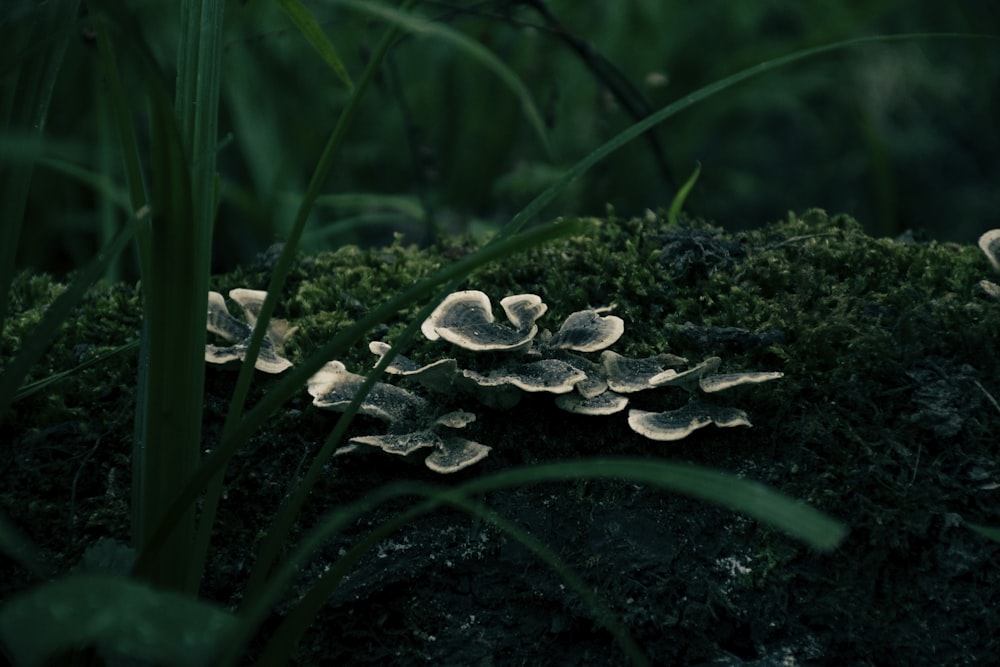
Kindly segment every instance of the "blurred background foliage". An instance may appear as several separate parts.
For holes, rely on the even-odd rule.
[[[916,2],[904,0],[758,0],[753,2],[652,0],[457,0],[418,3],[417,12],[480,41],[522,77],[543,112],[551,136],[551,154],[545,151],[513,95],[490,71],[444,42],[418,36],[401,37],[355,123],[303,241],[308,252],[349,243],[382,244],[401,232],[405,242],[430,243],[440,234],[483,233],[503,223],[565,168],[641,116],[725,75],[799,49],[857,36],[906,32],[964,32],[1000,34],[1000,6],[988,1]],[[685,209],[730,229],[754,227],[813,206],[854,215],[876,236],[921,229],[934,238],[972,243],[981,231],[1000,225],[1000,44],[991,40],[899,42],[842,51],[756,78],[683,112],[597,166],[549,207],[544,216],[604,213],[608,204],[624,216],[668,206],[678,187],[700,162],[701,174]],[[348,92],[275,3],[267,0],[240,0],[227,3],[220,128],[220,207],[214,242],[215,272],[247,264],[282,237]],[[17,265],[62,274],[85,262],[123,222],[123,214],[82,183],[57,169],[40,168],[34,177]],[[48,128],[47,155],[122,184],[120,157],[92,34],[84,13],[57,83]],[[327,3],[308,1],[307,5],[356,77],[383,27],[368,17]],[[143,29],[170,77],[178,26],[176,3],[165,0],[132,0]],[[35,0],[6,0],[0,10],[0,24],[31,20]],[[126,258],[115,276],[135,280],[135,264]],[[3,63],[32,55],[2,51],[0,77],[11,68]]]

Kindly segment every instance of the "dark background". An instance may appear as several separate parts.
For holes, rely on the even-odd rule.
[[[367,97],[329,182],[307,230],[303,249],[313,251],[349,243],[383,244],[399,231],[406,242],[429,243],[439,234],[482,233],[500,226],[572,163],[635,121],[636,117],[739,70],[803,48],[859,36],[907,32],[967,32],[1000,34],[1000,9],[992,2],[832,1],[686,2],[659,1],[425,2],[416,11],[472,37],[493,51],[523,79],[548,123],[553,152],[547,156],[514,96],[493,73],[452,45],[426,37],[404,37],[394,46],[383,74]],[[979,39],[893,42],[833,52],[753,79],[686,110],[656,128],[653,140],[637,140],[586,174],[542,215],[603,214],[609,204],[624,216],[665,207],[699,162],[703,170],[685,209],[729,229],[752,228],[812,206],[852,214],[873,234],[895,236],[906,230],[923,231],[930,238],[972,243],[983,230],[1000,225],[1000,135],[997,128],[1000,88],[1000,41]],[[220,133],[221,199],[213,271],[227,271],[280,241],[348,93],[274,2],[248,0],[227,4]],[[124,213],[103,203],[93,190],[51,168],[36,169],[18,261],[24,267],[63,274],[87,260],[122,222]],[[83,14],[56,89],[49,126],[52,156],[123,184],[118,150],[96,49]],[[355,79],[385,24],[325,3],[307,2]],[[131,4],[169,76],[176,56],[176,3],[149,0]],[[0,21],[30,20],[30,3],[13,2],[0,12]],[[134,280],[134,262],[126,257],[115,275]],[[144,109],[137,92],[136,118],[142,122]],[[139,80],[125,63],[125,79]]]

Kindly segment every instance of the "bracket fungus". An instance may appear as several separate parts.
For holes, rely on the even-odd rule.
[[[535,321],[548,309],[538,296],[527,294],[508,296],[500,302],[508,319],[515,328],[496,323],[489,298],[485,293],[475,290],[467,290],[449,294],[421,325],[421,330],[428,340],[443,339],[463,348],[475,351],[509,351],[522,349],[530,345],[538,330]]]
[[[626,357],[607,349],[601,356],[601,361],[607,380],[610,389],[619,393],[632,393],[648,389],[654,386],[649,382],[652,378],[662,376],[670,367],[677,367],[688,362],[686,358],[666,353],[643,359],[635,359]]]
[[[621,338],[625,329],[622,318],[606,314],[613,306],[570,313],[554,335],[547,330],[539,335],[537,321],[548,309],[537,294],[520,294],[506,297],[500,302],[509,323],[496,323],[488,295],[473,289],[449,294],[420,326],[428,340],[444,340],[471,351],[508,352],[516,355],[506,359],[487,354],[474,368],[459,368],[456,358],[445,358],[423,365],[399,354],[384,368],[388,374],[418,381],[423,387],[439,394],[466,392],[488,407],[507,410],[517,404],[525,393],[554,393],[556,407],[580,415],[609,415],[625,411],[630,401],[626,394],[671,387],[680,388],[690,393],[713,393],[746,384],[765,382],[782,377],[781,372],[716,373],[722,360],[715,356],[689,367],[685,358],[665,353],[642,359],[628,358],[607,349]],[[464,411],[450,412],[428,421],[435,411],[430,401],[399,387],[378,382],[362,402],[359,411],[389,421],[389,434],[353,437],[338,453],[352,451],[362,444],[404,457],[425,448],[431,450],[424,463],[439,473],[456,472],[488,456],[490,447],[440,431],[463,428],[476,417]],[[678,440],[709,424],[726,427],[751,425],[746,412],[693,399],[683,408],[658,412],[630,409],[627,421],[632,430],[652,440]],[[365,378],[348,372],[341,362],[330,362],[309,380],[309,390],[317,407],[342,411],[359,390]],[[383,341],[371,341],[368,349],[381,360],[392,348]],[[595,361],[583,355],[600,351],[602,355]]]
[[[246,323],[230,315],[222,294],[209,291],[207,305],[208,310],[207,325],[208,331],[232,343],[227,346],[206,345],[206,362],[217,364],[241,363],[245,358],[251,336],[266,296],[265,291],[238,288],[230,291],[229,295],[242,309],[246,318]],[[269,373],[280,373],[292,366],[290,361],[279,355],[279,351],[296,329],[283,320],[271,318],[255,364],[256,369]]]
[[[427,415],[431,408],[426,400],[402,388],[376,381],[361,403],[357,412],[389,422],[391,433],[379,435],[356,436],[350,439],[349,444],[337,450],[337,455],[355,451],[358,445],[376,447],[389,454],[407,456],[425,448],[434,449],[425,460],[426,467],[440,473],[456,472],[485,458],[490,453],[490,447],[459,437],[438,435],[438,428],[460,429],[474,421],[476,415],[463,411],[453,411],[440,416],[427,425]],[[365,380],[364,376],[350,373],[340,361],[330,361],[308,380],[308,390],[318,408],[343,412],[359,391]]]
[[[616,316],[603,316],[599,313],[609,311],[612,307],[595,310],[586,310],[575,312],[569,315],[558,330],[544,345],[551,349],[566,349],[581,352],[593,352],[605,349],[616,342],[624,334],[624,321]]]
[[[990,262],[996,272],[1000,272],[1000,229],[992,229],[981,235],[978,241],[978,245]],[[984,291],[993,298],[1000,299],[1000,285],[988,280],[982,280],[979,284]]]
[[[396,355],[392,362],[386,367],[385,371],[390,374],[417,380],[421,384],[431,390],[446,392],[451,389],[453,380],[457,372],[457,360],[450,358],[442,359],[423,366],[402,355]],[[389,350],[391,346],[381,341],[370,341],[369,350],[378,357],[376,365]]]
[[[319,408],[343,412],[358,393],[366,377],[349,372],[341,361],[330,361],[308,380],[307,387],[315,405]],[[427,401],[419,396],[399,387],[380,382],[376,382],[362,401],[358,412],[390,422],[414,420],[427,409]]]
[[[555,399],[556,405],[563,410],[576,414],[601,416],[613,414],[623,411],[627,406],[629,399],[612,391],[606,391],[598,395],[590,398],[578,393],[558,395]]]
[[[629,410],[628,423],[634,431],[650,439],[660,441],[672,441],[685,438],[696,430],[713,423],[718,427],[752,426],[745,412],[736,408],[720,407],[703,403],[691,403],[679,409],[661,412],[652,412],[635,409]]]

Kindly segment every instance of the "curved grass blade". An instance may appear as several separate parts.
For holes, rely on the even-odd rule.
[[[255,362],[259,354],[267,326],[274,311],[277,297],[281,292],[310,213],[326,181],[348,129],[357,113],[362,98],[369,88],[397,33],[396,27],[390,27],[379,42],[357,86],[353,89],[347,105],[342,111],[322,153],[298,208],[292,227],[270,279],[264,301],[230,400],[223,429],[223,442],[231,442],[226,458],[217,460],[218,467],[214,475],[205,478],[205,495],[192,553],[192,574],[198,582],[203,576],[212,529],[222,489],[222,473],[228,460],[248,435],[232,439],[228,437],[238,429],[249,388]],[[161,526],[174,525],[180,516],[167,514]],[[169,531],[158,529],[159,540],[163,540]],[[140,558],[136,566],[146,566],[146,562]],[[406,0],[404,7],[411,6],[415,0]],[[175,503],[173,507],[178,510],[182,506]]]
[[[413,34],[430,36],[452,44],[467,56],[478,61],[497,75],[506,86],[514,93],[521,103],[522,111],[542,143],[547,155],[552,154],[545,123],[526,86],[517,75],[493,53],[479,43],[463,34],[446,26],[375,2],[356,0],[333,0],[335,3],[378,17],[399,27]]]
[[[32,9],[19,18],[16,11],[0,20],[0,37],[5,43],[5,54],[18,54],[16,58],[0,66],[0,128],[5,132],[13,130],[41,138],[46,124],[55,86],[69,41],[74,35],[74,24],[79,8],[79,0],[56,0],[44,3],[32,3]],[[7,313],[8,297],[15,272],[16,254],[22,229],[34,165],[29,163],[0,167],[0,332],[4,329]],[[7,404],[0,397],[0,411]]]
[[[833,52],[870,44],[941,39],[956,39],[965,40],[982,39],[1000,41],[1000,36],[980,34],[958,33],[909,33],[896,35],[882,35],[850,39],[804,49],[764,62],[713,82],[690,93],[627,128],[589,154],[570,168],[561,178],[540,194],[523,209],[501,230],[500,235],[514,234],[557,197],[568,185],[606,157],[651,128],[682,111],[710,97],[755,77],[802,60]]]
[[[996,542],[1000,542],[1000,528],[986,526],[972,523],[968,523],[967,526],[975,532],[987,538]]]
[[[298,0],[274,0],[281,7],[304,36],[331,69],[339,81],[349,90],[353,89],[354,85],[343,63],[339,57],[333,45],[327,38],[320,26],[308,9]]]
[[[123,345],[103,353],[93,358],[87,360],[70,369],[59,372],[33,382],[24,385],[17,390],[12,402],[16,402],[34,393],[85,369],[98,364],[121,353],[135,349],[139,346],[139,340],[133,340]]]
[[[676,227],[679,223],[679,215],[682,210],[687,197],[695,184],[700,174],[701,166],[699,162],[691,175],[680,188],[671,203],[668,213],[668,224]]]

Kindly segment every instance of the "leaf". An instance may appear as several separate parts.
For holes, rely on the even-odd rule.
[[[321,27],[306,7],[298,0],[276,0],[277,4],[282,8],[304,36],[348,90],[352,90],[354,85],[343,63],[339,57],[333,45],[326,37]]]
[[[41,586],[8,601],[0,609],[0,637],[16,664],[26,667],[41,666],[50,656],[82,646],[95,646],[104,658],[124,658],[154,662],[159,665],[193,667],[212,664],[235,626],[235,617],[208,604],[174,593],[155,590],[137,582],[107,575],[74,575]]]

